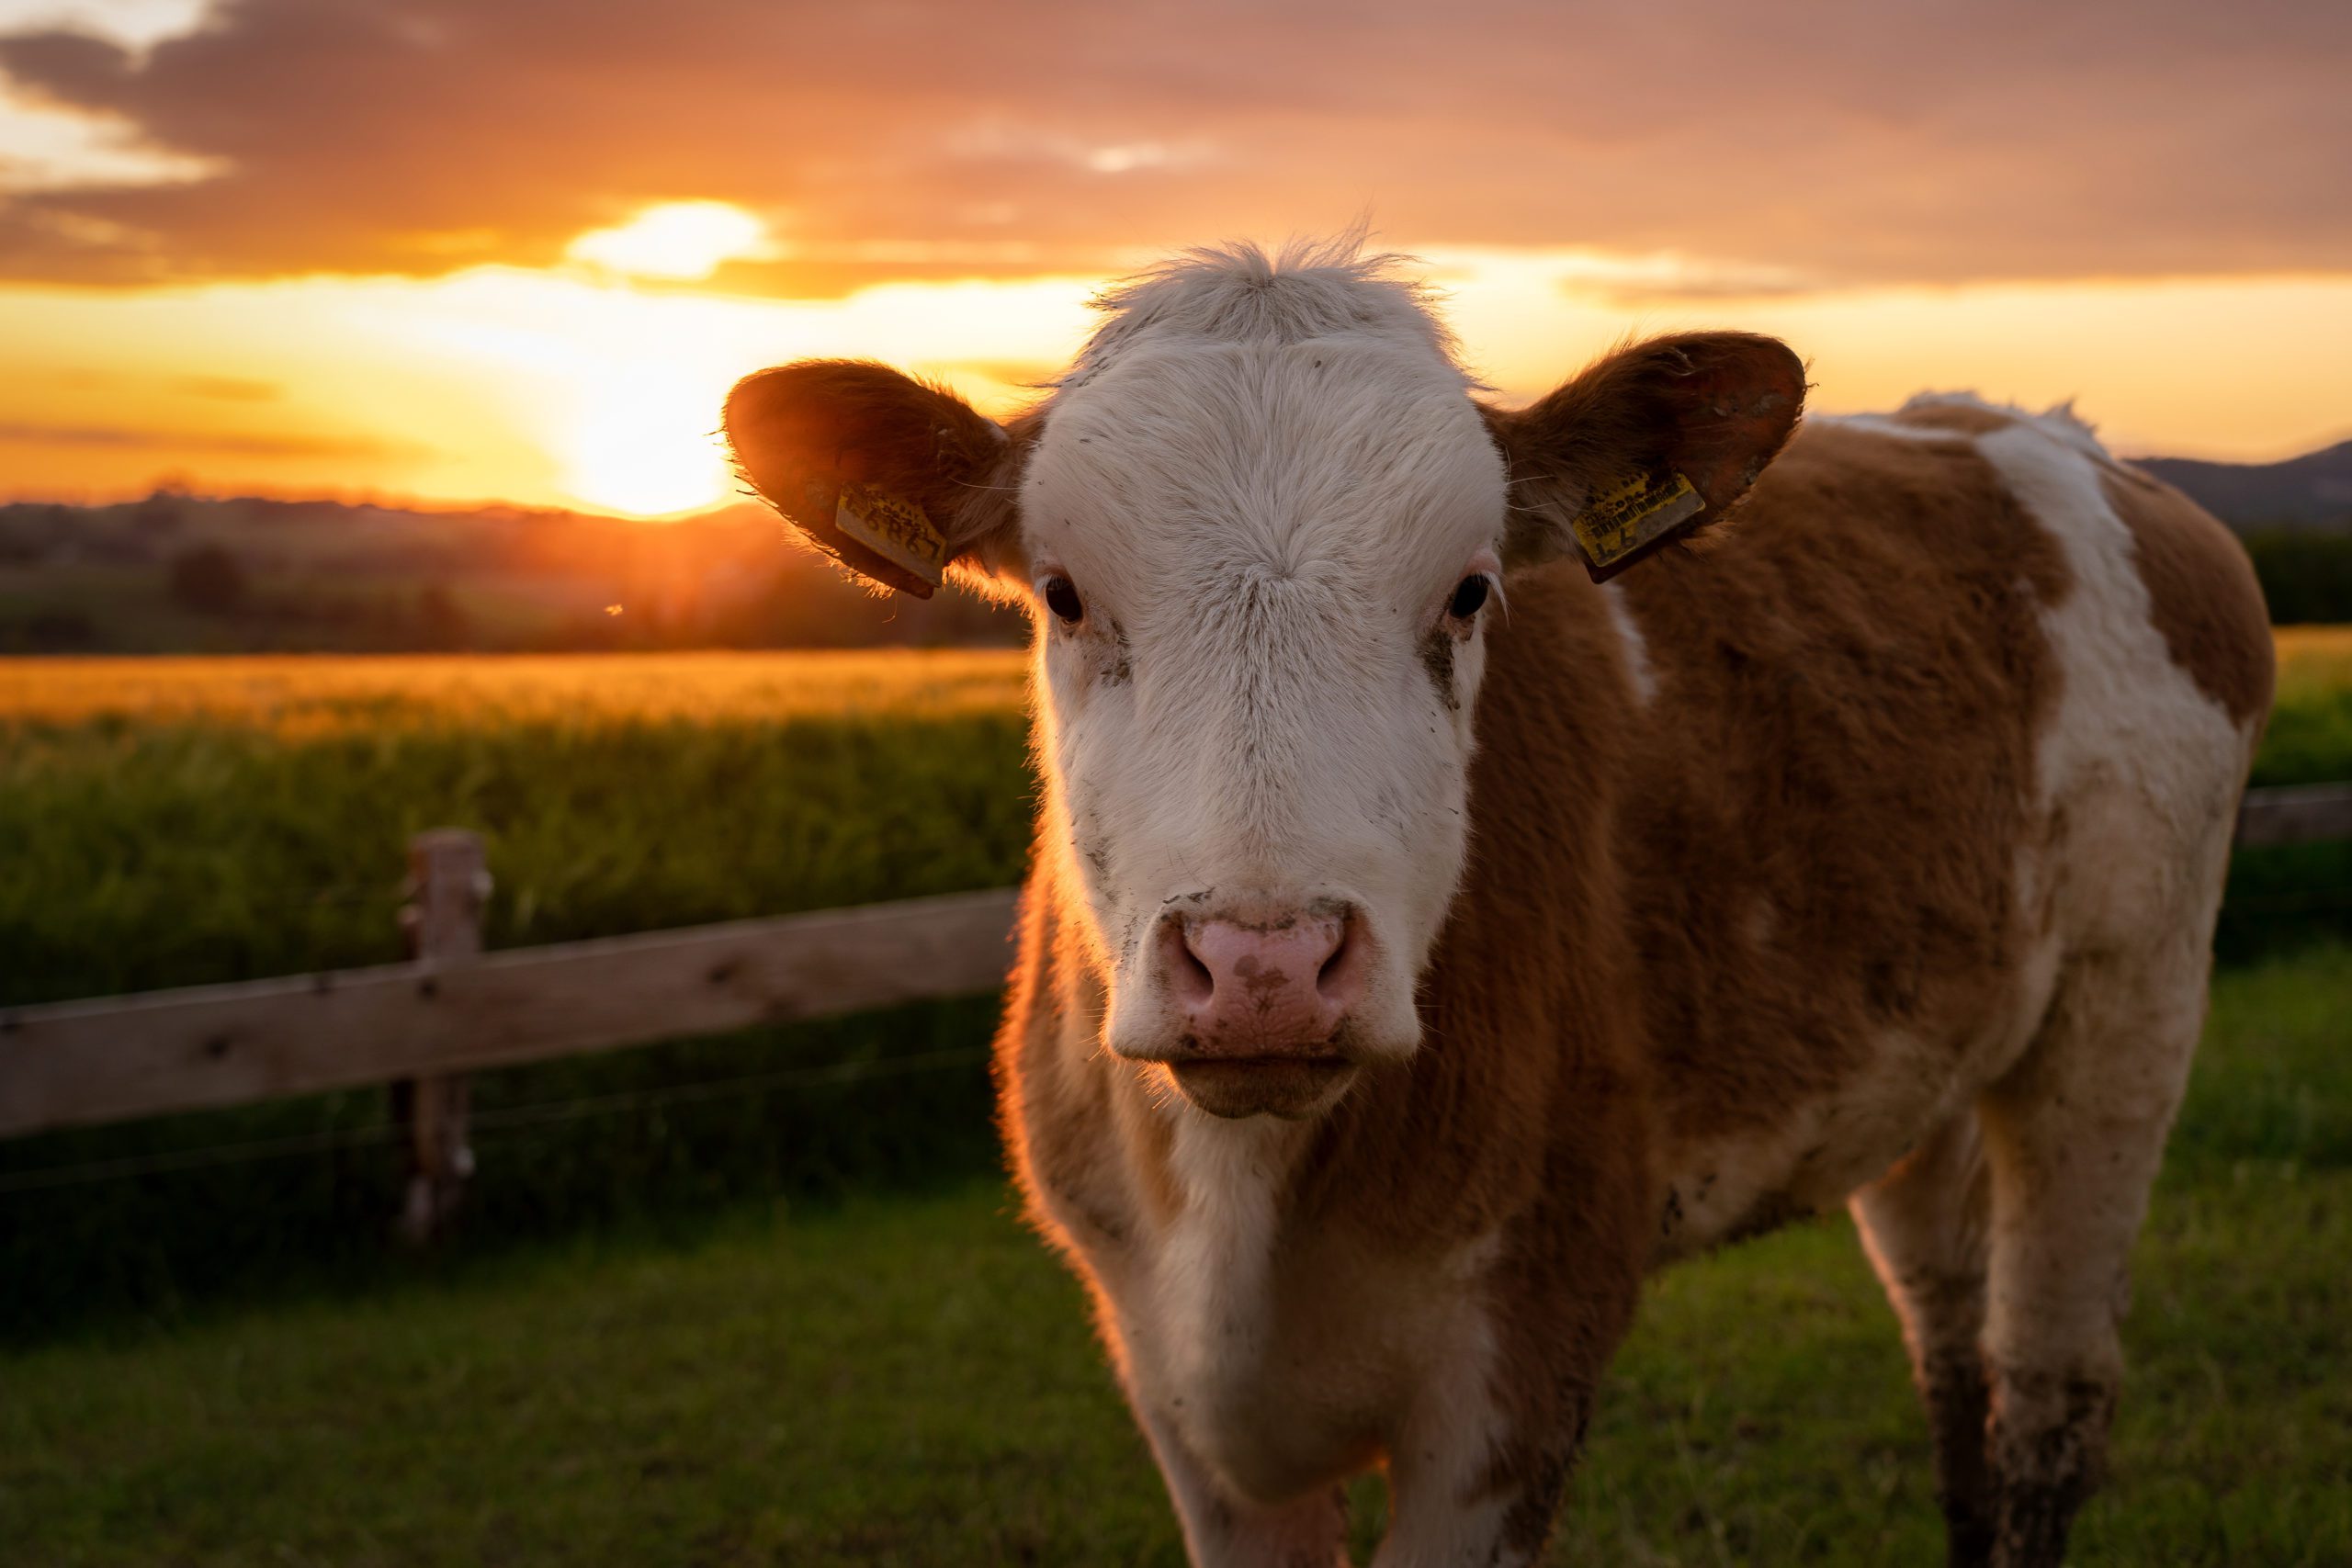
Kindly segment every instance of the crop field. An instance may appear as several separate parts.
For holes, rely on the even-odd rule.
[[[1029,818],[1020,654],[1009,652],[0,660],[0,1004],[54,999],[390,961],[400,955],[395,914],[408,836],[429,826],[461,825],[483,831],[498,883],[486,924],[492,946],[519,945],[1006,884],[1019,879]]]
[[[2259,785],[2352,780],[2352,626],[2286,627],[2277,632],[2280,671],[2276,705],[2253,780]]]
[[[399,955],[394,919],[406,838],[424,827],[458,824],[484,831],[498,885],[487,919],[491,945],[511,946],[1005,884],[1021,874],[1030,806],[1018,652],[895,652],[0,660],[0,1005],[384,962]],[[2255,781],[2278,784],[2352,778],[2352,627],[2284,631],[2280,701]],[[2312,851],[2273,852],[2251,868],[2248,908],[2265,921],[2242,948],[2307,915],[2309,887],[2352,886],[2352,854],[2311,868]]]
[[[1154,1471],[1090,1338],[1080,1292],[1015,1218],[1003,1188],[978,1172],[924,1194],[833,1205],[741,1207],[683,1241],[575,1237],[406,1280],[210,1311],[170,1332],[123,1328],[0,1355],[0,1536],[11,1561],[56,1564],[440,1563],[1182,1564],[1175,1531]],[[2352,952],[2330,948],[2227,974],[2141,1248],[2112,1483],[2083,1517],[2075,1563],[2316,1568],[2352,1561],[2352,1316],[2342,1309],[2352,1233]],[[1610,1380],[1551,1562],[1573,1564],[1883,1566],[1941,1561],[1925,1426],[1910,1393],[1894,1323],[1841,1216],[1672,1270],[1660,1278]],[[1357,1488],[1360,1561],[1381,1504],[1371,1482]]]

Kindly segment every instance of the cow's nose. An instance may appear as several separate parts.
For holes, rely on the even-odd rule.
[[[1312,1054],[1325,1049],[1363,989],[1363,943],[1353,938],[1357,921],[1351,912],[1317,913],[1295,911],[1266,919],[1208,919],[1173,922],[1178,941],[1168,944],[1172,992],[1192,1042],[1204,1054],[1228,1055]]]

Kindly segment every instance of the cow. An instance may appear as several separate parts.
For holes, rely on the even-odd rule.
[[[1098,329],[1035,408],[1000,423],[946,391],[870,362],[802,361],[738,383],[724,422],[741,471],[804,533],[877,584],[925,594],[950,574],[1029,609],[1040,806],[995,1074],[1009,1157],[1035,1223],[1091,1291],[1104,1348],[1160,1467],[1195,1564],[1344,1563],[1346,1478],[1379,1467],[1392,1501],[1378,1564],[1528,1564],[1541,1555],[1606,1366],[1652,1269],[1845,1203],[1893,1302],[1928,1417],[1953,1563],[2052,1564],[2098,1477],[2119,1382],[2127,1261],[2202,1025],[2213,931],[2236,809],[2273,687],[2272,639],[2248,560],[2222,526],[2177,492],[2114,459],[2068,409],[2036,415],[1965,396],[1922,396],[1891,415],[1805,421],[1806,367],[1772,338],[1710,331],[1627,344],[1523,409],[1489,402],[1404,263],[1342,243],[1193,251],[1103,295]]]

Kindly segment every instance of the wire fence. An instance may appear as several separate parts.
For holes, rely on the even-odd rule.
[[[986,1047],[968,1047],[684,1082],[659,1088],[476,1111],[469,1118],[473,1133],[492,1133],[788,1089],[850,1084],[973,1066],[988,1059]],[[136,1155],[0,1173],[0,1196],[67,1188],[92,1183],[294,1156],[334,1154],[390,1145],[407,1134],[403,1123],[388,1121],[368,1126]]]
[[[786,1092],[969,1067],[987,1059],[985,1047],[970,1046],[695,1078],[611,1093],[581,1095],[466,1112],[460,1137],[478,1134],[494,1139],[528,1127],[652,1111],[732,1097]],[[133,1152],[0,1172],[0,1197],[235,1165],[348,1153],[399,1144],[413,1135],[413,1121],[396,1111],[368,1124],[269,1137],[229,1139],[195,1147]],[[2222,911],[2224,942],[2241,948],[2245,927],[2265,931],[2293,922],[2308,922],[2324,931],[2352,931],[2352,884],[2282,887],[2266,874],[2227,899]],[[381,903],[389,909],[404,897],[416,897],[427,884],[413,872],[412,876],[356,879],[308,889],[279,889],[288,905]],[[2343,785],[2266,792],[2274,811],[2295,796],[2345,793]],[[2352,860],[2335,844],[2315,864],[2333,876]],[[481,912],[478,898],[470,917],[478,944]],[[2324,838],[2344,829],[2336,824],[2313,836]],[[2258,858],[2274,852],[2264,849],[2248,852]]]

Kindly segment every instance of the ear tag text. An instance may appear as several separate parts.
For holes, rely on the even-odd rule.
[[[852,481],[841,484],[833,516],[833,527],[844,537],[935,588],[943,581],[946,541],[921,507],[864,484]]]
[[[1604,581],[1681,530],[1705,508],[1705,501],[1679,471],[1648,474],[1594,498],[1570,523],[1591,579]]]

